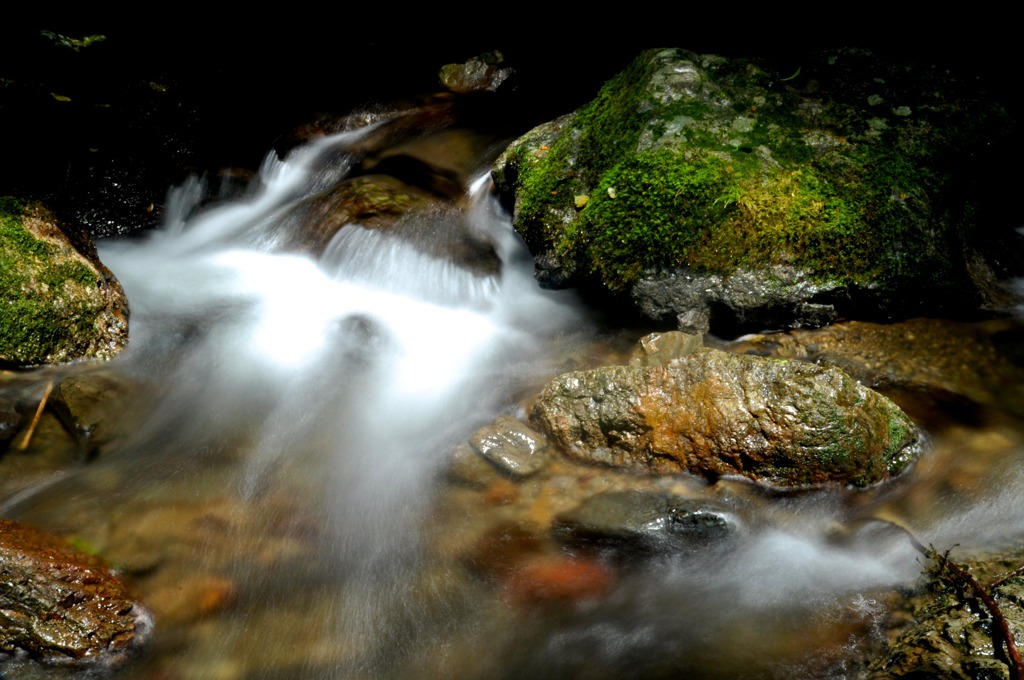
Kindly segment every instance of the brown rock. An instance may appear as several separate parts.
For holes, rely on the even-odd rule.
[[[500,52],[494,51],[472,58],[463,64],[448,64],[442,67],[439,74],[439,78],[442,84],[451,91],[459,93],[465,93],[497,90],[502,83],[514,73],[513,68],[498,68],[505,60]]]
[[[148,613],[131,598],[125,587],[99,559],[76,550],[60,539],[18,522],[0,519],[0,653],[24,652],[47,661],[115,663],[122,660],[145,639],[151,625]]]
[[[723,475],[741,475],[773,484],[789,486],[836,482],[865,486],[899,473],[919,451],[918,431],[908,417],[887,398],[864,387],[839,370],[800,362],[775,360],[703,349],[661,365],[619,366],[564,374],[545,386],[532,412],[534,423],[575,460],[660,473],[689,472],[713,478]]]
[[[123,408],[123,400],[130,387],[125,382],[100,373],[91,373],[67,377],[59,383],[50,398],[49,405],[65,427],[74,434],[84,454],[91,456],[110,439],[110,426],[104,424]]]
[[[517,478],[527,477],[543,469],[547,462],[546,451],[547,444],[544,437],[516,419],[509,416],[499,416],[495,421],[483,427],[471,436],[470,444],[481,455],[503,472]]]

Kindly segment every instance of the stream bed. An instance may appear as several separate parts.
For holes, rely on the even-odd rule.
[[[479,459],[466,442],[499,415],[526,421],[530,401],[547,380],[567,370],[625,362],[635,342],[650,329],[610,329],[571,292],[542,291],[534,282],[531,259],[491,194],[484,170],[459,208],[418,214],[399,232],[346,225],[316,260],[283,247],[288,212],[347,174],[352,162],[346,152],[367,130],[325,137],[280,161],[271,156],[242,197],[205,205],[198,181],[179,187],[163,228],[142,237],[100,242],[100,256],[124,285],[132,310],[130,347],[114,361],[3,374],[0,390],[23,400],[40,400],[48,384],[73,377],[106,387],[105,409],[84,446],[47,410],[26,445],[0,457],[0,517],[33,523],[108,561],[151,612],[154,630],[137,657],[115,669],[52,668],[16,659],[0,676],[13,678],[94,677],[231,680],[245,678],[857,678],[884,646],[899,592],[918,584],[925,561],[906,537],[972,554],[1016,550],[1024,533],[1024,442],[1021,328],[1011,313],[972,323],[921,319],[892,324],[841,324],[834,329],[704,341],[721,349],[840,363],[896,400],[928,434],[927,453],[903,477],[867,490],[828,488],[781,491],[726,477],[713,484],[685,475],[650,477],[580,465],[555,456],[538,473],[512,476]],[[620,557],[570,550],[551,536],[552,520],[599,493],[647,491],[711,501],[728,508],[739,529],[727,539],[667,554]],[[454,262],[428,246],[438,242],[487,244],[501,266]]]

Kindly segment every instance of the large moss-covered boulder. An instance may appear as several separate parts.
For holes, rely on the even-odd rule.
[[[1007,152],[1004,143],[1013,129],[1006,111],[946,71],[886,64],[862,51],[839,51],[784,65],[665,49],[645,52],[579,110],[532,130],[511,144],[492,170],[498,187],[514,206],[514,223],[536,257],[539,280],[548,286],[593,285],[631,297],[642,312],[658,320],[677,320],[683,330],[707,330],[709,320],[755,325],[771,322],[820,324],[862,310],[899,313],[968,302],[974,304],[1000,294],[994,282],[1020,249],[1013,222],[982,215],[984,191],[1000,192],[1000,164],[991,160],[993,151]]]
[[[109,358],[120,352],[127,343],[127,302],[120,284],[92,253],[88,256],[82,252],[89,246],[75,245],[59,227],[53,215],[38,203],[26,203],[7,197],[0,197],[0,366],[27,366],[65,362],[86,358]]]
[[[547,385],[536,400],[531,419],[565,454],[579,461],[656,473],[690,472],[713,479],[725,475],[741,475],[773,485],[792,486],[833,483],[867,486],[900,473],[920,452],[919,432],[911,420],[887,397],[864,387],[840,370],[807,363],[733,354],[711,349],[700,349],[664,362],[636,363],[563,374]]]

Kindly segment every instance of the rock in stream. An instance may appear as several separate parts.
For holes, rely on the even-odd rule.
[[[118,663],[143,642],[151,629],[150,615],[132,598],[123,584],[100,560],[76,550],[60,539],[18,522],[0,519],[0,655],[23,652],[47,662],[77,662]]]
[[[571,457],[579,461],[660,473],[689,472],[713,479],[725,475],[740,475],[774,485],[789,486],[834,483],[868,486],[900,473],[920,451],[920,434],[912,421],[888,398],[862,386],[841,370],[807,363],[733,354],[706,348],[661,363],[609,367],[563,374],[545,386],[532,412],[532,421]]]

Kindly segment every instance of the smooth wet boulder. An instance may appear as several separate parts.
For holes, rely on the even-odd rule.
[[[38,203],[26,203],[7,197],[0,197],[0,366],[27,366],[69,362],[74,360],[113,357],[127,345],[128,315],[127,301],[119,283],[89,249],[90,243],[74,243],[50,212]]]
[[[431,205],[431,198],[425,192],[386,175],[370,175],[349,179],[304,204],[291,218],[296,220],[296,227],[289,235],[291,242],[287,245],[315,256],[320,256],[337,232],[346,226],[356,224],[369,228],[382,228],[394,225],[401,216],[415,209],[423,209]]]
[[[531,421],[570,457],[583,462],[661,473],[688,472],[714,479],[723,475],[740,475],[775,485],[792,486],[833,483],[867,486],[899,474],[920,452],[919,432],[912,421],[889,398],[864,387],[840,370],[804,363],[700,349],[663,363],[608,367],[563,374],[548,384],[536,400]]]
[[[144,641],[152,627],[149,615],[131,596],[125,587],[100,560],[76,550],[60,539],[18,522],[0,519],[0,655],[23,652],[45,661],[66,662],[118,663]]]
[[[843,50],[803,57],[799,64],[725,58],[672,49],[646,51],[579,110],[531,130],[511,144],[492,169],[495,182],[514,210],[514,223],[535,256],[539,281],[549,287],[594,286],[630,298],[643,315],[700,333],[717,326],[820,325],[842,316],[910,313],[1006,298],[996,281],[1024,262],[1015,218],[996,207],[1009,187],[999,154],[1013,155],[1015,126],[1004,108],[978,90],[975,82],[929,66],[887,63],[865,51]]]

